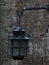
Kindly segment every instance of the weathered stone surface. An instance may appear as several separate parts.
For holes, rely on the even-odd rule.
[[[29,65],[34,64],[35,65],[37,59],[40,59],[36,57],[38,57],[38,54],[40,58],[41,56],[43,59],[45,52],[45,44],[44,46],[45,42],[43,42],[42,38],[46,36],[44,35],[47,33],[45,33],[48,27],[49,23],[49,13],[45,10],[41,10],[39,11],[30,11],[24,12],[24,13],[21,19],[22,19],[21,23],[22,27],[24,27],[26,30],[26,36],[28,33],[29,38],[30,36],[30,41],[28,42],[32,43],[33,47],[33,49],[32,56],[29,56],[29,58],[25,59],[20,63],[18,64],[21,65]],[[3,22],[0,23],[2,25],[0,26],[1,30],[0,28],[1,34],[1,38],[0,36],[1,40],[1,45],[3,48],[0,49],[1,54],[0,55],[1,57],[2,55],[2,59],[1,59],[3,63],[3,65],[8,65],[6,64],[11,65],[12,65],[12,61],[13,63],[13,65],[15,65],[15,61],[11,60],[8,58],[7,58],[6,54],[7,56],[7,52],[8,40],[8,35],[10,35],[15,27],[18,26],[17,15],[16,14],[16,10],[20,8],[20,7],[27,6],[31,6],[29,7],[34,6],[36,7],[41,6],[47,4],[49,1],[49,0],[41,0],[43,1],[39,0],[26,0],[28,1],[24,0],[5,0],[6,4],[5,2],[5,6],[2,6],[2,8],[4,11],[3,18]],[[4,48],[4,51],[3,49]]]

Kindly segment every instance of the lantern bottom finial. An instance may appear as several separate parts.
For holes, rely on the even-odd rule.
[[[24,58],[24,56],[13,56],[12,58],[15,60],[23,60]]]

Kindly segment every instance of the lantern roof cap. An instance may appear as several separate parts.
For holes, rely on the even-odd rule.
[[[21,27],[16,27],[14,31],[26,31]]]
[[[13,40],[17,40],[15,39],[20,40],[24,40],[22,39],[26,40],[29,40],[29,37],[25,36],[23,37],[19,37],[11,36],[10,39]]]

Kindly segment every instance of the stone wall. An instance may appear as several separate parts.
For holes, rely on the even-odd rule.
[[[29,58],[24,59],[20,64],[20,61],[18,65],[30,65],[34,64],[35,65],[36,61],[38,58],[36,57],[40,56],[38,57],[42,56],[43,59],[44,54],[45,50],[44,52],[45,48],[44,43],[46,42],[43,42],[42,38],[46,37],[45,36],[45,34],[47,31],[49,23],[49,12],[46,11],[48,10],[41,10],[39,11],[28,11],[24,12],[24,13],[21,19],[22,19],[21,23],[22,27],[24,27],[26,30],[26,35],[27,33],[29,37],[30,35],[30,41],[28,42],[33,44],[33,51],[31,56],[29,56]],[[38,0],[26,0],[28,1],[24,0],[5,0],[6,4],[5,2],[5,6],[2,6],[3,10],[4,10],[4,14],[3,19],[2,27],[1,30],[2,28],[1,33],[2,42],[1,40],[2,44],[2,48],[3,46],[2,51],[3,51],[1,55],[3,54],[2,58],[5,60],[2,60],[3,64],[4,65],[8,65],[6,64],[11,65],[13,65],[11,64],[15,65],[15,61],[11,59],[8,58],[7,55],[8,39],[8,34],[9,36],[12,32],[14,28],[18,26],[18,23],[16,14],[16,10],[24,6],[29,6],[27,7],[31,6],[29,7],[34,6],[36,7],[44,5],[48,3],[49,3],[49,0],[40,0],[42,1]],[[42,61],[44,64],[45,62],[44,60],[44,62]],[[4,47],[4,51],[3,49]]]

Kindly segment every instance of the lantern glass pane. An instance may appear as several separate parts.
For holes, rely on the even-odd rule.
[[[25,41],[22,40],[20,44],[20,47],[26,47],[24,48],[29,47],[28,41],[25,40]]]
[[[21,48],[20,51],[20,55],[25,56],[26,56],[26,48]]]
[[[13,40],[9,40],[8,43],[9,41],[8,48],[8,52],[9,56],[12,56],[12,50],[13,44]]]
[[[9,56],[11,56],[11,49],[9,47],[8,52]]]
[[[26,47],[26,41],[21,40],[20,45],[20,47]]]
[[[14,41],[11,40],[10,43],[10,47],[13,47],[14,45]]]
[[[19,42],[15,40],[14,43],[14,47],[19,47]]]
[[[18,56],[19,54],[19,49],[13,49],[13,56]]]
[[[27,55],[29,55],[29,46],[27,49]]]

